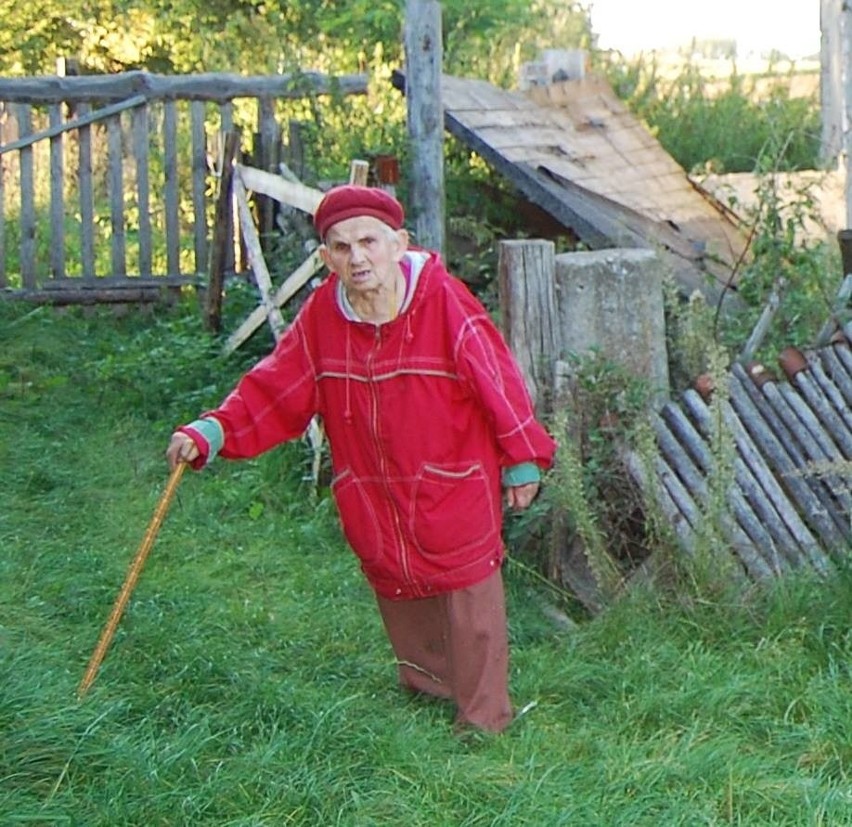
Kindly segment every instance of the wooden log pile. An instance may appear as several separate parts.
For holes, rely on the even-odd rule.
[[[712,390],[687,390],[680,400],[667,402],[653,419],[658,452],[651,468],[634,453],[626,457],[627,468],[634,480],[657,501],[685,552],[693,551],[704,519],[714,519],[729,549],[748,578],[758,580],[809,567],[823,574],[831,568],[832,560],[852,551],[852,351],[848,336],[838,335],[832,344],[804,353],[789,348],[778,358],[784,374],[781,380],[762,366],[735,364],[728,374],[726,398],[710,401]],[[719,424],[713,414],[721,420],[734,448],[723,513],[709,514],[711,476],[718,472],[719,459],[713,448],[712,433]]]

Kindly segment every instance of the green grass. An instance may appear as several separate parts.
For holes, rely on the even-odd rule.
[[[464,743],[451,734],[452,710],[442,703],[411,700],[397,692],[393,661],[368,589],[338,531],[333,504],[303,484],[304,448],[295,444],[249,463],[219,463],[205,472],[185,476],[95,682],[81,703],[75,691],[165,483],[164,451],[171,425],[220,397],[245,365],[216,359],[194,316],[178,311],[125,319],[0,305],[0,801],[0,824],[79,825],[525,825],[852,825],[852,630],[852,572],[842,571],[826,583],[791,579],[764,590],[637,592],[605,613],[566,632],[554,627],[541,611],[542,585],[518,562],[507,566],[514,701],[529,710],[502,736]]]

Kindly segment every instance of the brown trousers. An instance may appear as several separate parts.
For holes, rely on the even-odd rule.
[[[492,576],[473,586],[422,599],[395,601],[376,596],[379,609],[397,660],[400,685],[407,689],[454,701],[457,707],[456,726],[460,728],[470,726],[499,733],[511,722],[513,713],[508,693],[508,645],[504,589],[499,568]]]

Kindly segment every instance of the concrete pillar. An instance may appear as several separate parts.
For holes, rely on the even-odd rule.
[[[649,382],[653,401],[660,406],[669,396],[669,381],[663,294],[663,263],[653,250],[630,248],[561,254],[556,257],[556,289],[562,351],[581,356],[593,350]]]

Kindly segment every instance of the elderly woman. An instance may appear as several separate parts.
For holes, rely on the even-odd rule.
[[[310,296],[271,354],[246,373],[220,406],[173,433],[166,455],[171,466],[184,461],[199,469],[217,455],[232,459],[252,457],[286,440],[301,437],[314,414],[321,416],[328,438],[333,469],[332,490],[345,534],[373,591],[397,661],[399,681],[405,689],[454,701],[457,727],[500,732],[513,720],[508,690],[508,648],[503,584],[502,491],[510,508],[526,508],[537,493],[541,470],[551,464],[556,444],[535,417],[523,379],[509,349],[484,308],[461,281],[450,275],[437,254],[409,246],[401,203],[381,189],[348,185],[329,190],[314,213],[314,224],[323,243],[320,252],[331,275]]]

